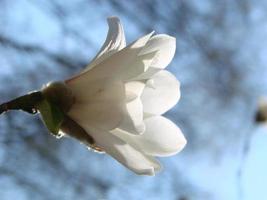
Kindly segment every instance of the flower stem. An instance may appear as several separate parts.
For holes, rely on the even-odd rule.
[[[36,104],[44,99],[44,98],[41,92],[39,91],[35,91],[28,94],[21,96],[10,101],[4,103],[0,105],[0,114],[1,114],[10,110],[22,110],[31,114],[33,114],[37,113]]]

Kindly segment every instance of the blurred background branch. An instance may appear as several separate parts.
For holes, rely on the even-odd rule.
[[[176,108],[166,114],[179,125],[187,138],[188,144],[184,152],[171,158],[162,159],[166,167],[163,172],[153,178],[137,177],[107,156],[89,152],[85,147],[70,139],[57,140],[48,133],[39,118],[33,118],[25,113],[14,112],[1,116],[0,125],[0,193],[1,199],[75,199],[149,199],[153,200],[160,199],[176,200],[193,199],[218,200],[222,199],[233,200],[240,198],[240,185],[242,185],[243,199],[260,199],[266,190],[260,185],[266,185],[267,175],[265,171],[267,164],[262,155],[266,150],[266,131],[264,127],[255,124],[254,120],[259,96],[266,96],[267,89],[266,70],[267,62],[265,42],[267,31],[266,11],[267,1],[239,0],[214,1],[210,0],[172,0],[168,1],[154,0],[121,1],[117,0],[81,0],[77,1],[49,0],[28,1],[18,0],[12,1],[0,0],[0,102],[4,102],[32,90],[38,89],[47,82],[67,78],[85,67],[101,46],[107,31],[106,16],[118,15],[124,24],[127,40],[131,41],[155,29],[157,33],[171,34],[177,38],[177,49],[176,56],[169,68],[181,82],[182,98]]]

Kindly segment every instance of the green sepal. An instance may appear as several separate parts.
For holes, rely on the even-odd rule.
[[[36,106],[39,111],[46,126],[51,133],[56,136],[59,136],[59,130],[64,118],[64,113],[54,104],[50,102],[46,99],[41,100]]]

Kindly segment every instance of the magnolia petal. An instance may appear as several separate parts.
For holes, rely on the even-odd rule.
[[[78,101],[79,103],[84,102],[90,101],[93,98],[101,91],[106,91],[110,86],[110,84],[113,85],[114,80],[108,79],[87,80],[83,76],[78,79],[74,81],[65,81],[66,85],[71,89],[73,96],[75,96],[76,102]]]
[[[125,85],[126,94],[128,92],[135,93],[136,95],[136,96],[140,97],[144,89],[145,85],[143,82],[137,81],[129,81],[131,82],[127,82]]]
[[[139,81],[143,80],[146,80],[151,78],[152,76],[162,70],[159,68],[151,67],[151,66],[147,69],[148,70],[138,76],[133,78],[132,80],[137,80],[135,81],[141,80]]]
[[[160,172],[162,169],[163,168],[161,164],[154,156],[146,155],[146,157],[150,162],[150,163],[153,167],[155,172]]]
[[[127,97],[128,100],[126,106],[127,114],[124,118],[122,122],[122,124],[120,124],[119,128],[131,133],[136,134],[142,134],[145,130],[145,126],[143,120],[143,106],[140,97],[145,86],[145,84],[141,82],[136,81],[132,81],[125,84],[126,94],[131,94],[131,96],[132,97]],[[130,101],[129,102],[130,98],[132,98],[133,94],[137,97],[135,98]]]
[[[141,54],[147,54],[153,52],[157,52],[149,68],[142,74],[137,77],[133,78],[136,80],[148,79],[149,78],[156,73],[162,69],[166,68],[172,60],[175,54],[176,46],[176,40],[175,38],[165,34],[159,34],[150,38],[150,39],[140,53]]]
[[[176,77],[169,72],[164,70],[162,70],[150,78],[153,80],[153,87],[147,86],[145,88],[142,94],[141,99],[143,104],[144,110],[144,112],[150,115],[160,115],[164,113],[174,106],[175,106],[178,101],[180,97],[180,85]]]
[[[119,18],[115,17],[109,17],[107,20],[109,28],[108,32],[107,37],[103,45],[98,53],[92,61],[84,70],[85,71],[89,70],[101,62],[115,53],[122,49],[126,46],[126,42],[123,28],[122,24],[120,22]]]
[[[186,140],[180,129],[176,126],[173,122],[166,118],[161,116],[156,116],[149,118],[145,119],[146,131],[141,135],[137,137],[135,137],[135,142],[139,149],[141,149],[147,154],[154,156],[168,156],[173,155],[179,152],[183,149],[186,144]]]
[[[145,130],[145,126],[143,120],[143,106],[141,101],[140,98],[136,98],[136,99],[126,104],[127,115],[123,118],[122,122],[119,126],[118,128],[122,129],[130,133],[135,134],[142,134]]]
[[[131,145],[140,150],[146,154],[153,156],[170,156],[175,154],[179,152],[183,149],[186,144],[186,140],[181,131],[173,122],[166,118],[161,116],[156,116],[145,119],[146,131],[141,135],[135,136],[131,135],[126,132],[118,130],[111,132],[115,135],[126,141]]]
[[[117,81],[107,81],[109,82],[102,81],[98,81],[93,84],[86,87],[88,88],[81,88],[71,87],[73,85],[70,85],[70,88],[73,92],[75,97],[75,102],[69,111],[68,115],[78,123],[89,124],[89,125],[101,128],[105,130],[110,130],[116,128],[121,122],[125,113],[125,92],[124,83]],[[90,90],[92,87],[92,91]]]
[[[80,85],[90,80],[94,80],[107,78],[111,78],[119,80],[123,80],[125,81],[137,76],[142,73],[149,67],[151,62],[152,62],[156,52],[152,52],[147,54],[139,55],[139,53],[146,44],[149,39],[153,33],[153,32],[140,38],[127,47],[107,58],[90,70],[85,72],[66,81],[67,83],[77,81]]]
[[[155,172],[160,170],[160,164],[154,159],[150,156],[147,156],[133,147],[131,146],[126,142],[114,135],[109,132],[82,125],[85,130],[93,137],[96,143],[96,145],[103,149],[104,151],[114,158],[119,162],[131,170],[138,174],[143,175],[155,175]]]
[[[129,102],[134,100],[138,97],[135,93],[130,91],[126,91],[126,102]]]
[[[150,32],[149,34],[145,35],[131,43],[129,46],[132,48],[140,48],[144,49],[143,48],[147,43],[151,37],[154,33],[154,31]]]
[[[176,48],[176,40],[175,38],[165,34],[159,34],[150,38],[148,42],[146,44],[145,49],[144,47],[140,53],[141,54],[146,54],[157,51],[157,53],[151,64],[151,67],[163,69],[171,62],[174,56]]]

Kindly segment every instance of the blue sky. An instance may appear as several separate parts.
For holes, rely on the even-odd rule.
[[[109,184],[109,189],[104,199],[119,199],[127,196],[131,199],[139,199],[145,196],[150,200],[165,199],[175,199],[176,191],[189,195],[192,199],[219,200],[240,200],[240,190],[243,195],[243,200],[264,199],[267,182],[267,160],[265,155],[267,151],[267,126],[261,125],[251,129],[241,118],[245,112],[246,105],[240,101],[233,102],[233,107],[224,107],[213,116],[218,119],[217,124],[207,120],[210,115],[220,103],[220,97],[215,94],[208,88],[209,84],[200,82],[198,78],[206,73],[207,80],[213,78],[200,67],[208,64],[200,60],[202,55],[195,53],[196,49],[187,46],[181,37],[177,34],[177,44],[178,48],[184,45],[186,54],[180,50],[181,55],[177,55],[169,69],[180,79],[182,87],[182,100],[168,116],[177,123],[181,122],[181,128],[185,127],[185,134],[190,144],[184,152],[173,157],[161,159],[164,164],[164,171],[155,177],[138,177],[129,172],[107,156],[92,155],[82,148],[75,146],[78,162],[90,157],[96,163],[88,161],[88,174],[99,180],[103,180]],[[120,16],[125,28],[126,37],[129,43],[146,32],[124,12],[115,9],[106,2],[100,6],[94,3],[86,8],[81,8],[80,14],[74,13],[75,3],[57,1],[69,14],[64,19],[64,27],[60,20],[50,13],[46,3],[37,4],[30,1],[23,1],[17,0],[16,3],[6,3],[6,7],[2,9],[2,16],[0,34],[22,44],[35,45],[55,54],[62,54],[69,58],[84,61],[90,60],[101,46],[104,41],[107,30],[106,17],[110,15]],[[266,74],[267,59],[266,54],[267,50],[262,43],[266,37],[267,29],[266,16],[256,7],[251,13],[253,25],[253,29],[243,31],[249,33],[244,34],[241,29],[233,30],[233,39],[241,34],[246,39],[238,46],[241,50],[237,55],[241,61],[249,64],[243,68],[248,75],[240,84],[245,91],[251,87],[251,94],[257,85],[261,94],[266,94],[267,82],[264,78],[260,83],[256,82]],[[1,69],[0,76],[2,84],[6,77],[10,78],[14,87],[17,88],[15,76],[19,73],[19,80],[26,80],[19,90],[20,94],[33,86],[29,80],[33,73],[37,76],[40,85],[51,79],[64,79],[69,72],[63,72],[64,68],[56,65],[44,56],[23,54],[4,47],[0,51],[0,59]],[[6,199],[12,199],[16,196],[27,200],[26,189],[15,182],[12,178],[3,176],[0,180],[0,187],[5,188],[0,194]],[[250,150],[242,165],[243,173],[241,179],[237,177],[242,155],[242,139],[235,140],[248,130],[252,136]],[[184,121],[188,122],[197,135],[195,149],[191,148],[195,141],[187,130]],[[49,71],[49,75],[38,73],[38,65],[43,62],[49,64],[41,70]],[[164,22],[158,20],[154,28],[158,26],[160,32],[166,31]],[[109,177],[103,177],[104,166],[108,166],[112,173]],[[52,175],[39,175],[43,182],[48,184]],[[205,13],[211,10],[203,8],[195,1],[189,1]],[[65,161],[68,168],[76,168],[73,163]],[[2,91],[6,91],[7,85],[1,85]],[[228,136],[238,134],[236,130],[240,130],[240,135],[233,137]],[[4,152],[0,151],[0,162],[3,157]],[[220,39],[221,48],[225,40]],[[184,112],[192,116],[181,116]],[[197,114],[193,116],[196,112],[202,113],[201,117]],[[77,39],[77,34],[81,34],[81,38]],[[1,123],[1,127],[5,127],[5,122]],[[59,182],[62,186],[64,189],[64,182]],[[190,122],[181,120],[188,118]],[[190,95],[186,92],[191,88]],[[83,165],[85,172],[87,166]],[[122,188],[126,193],[122,194]],[[200,107],[200,102],[204,102]]]

